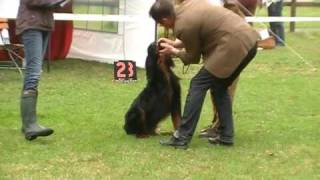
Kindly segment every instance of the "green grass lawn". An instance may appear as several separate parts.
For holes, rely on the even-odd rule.
[[[296,17],[320,17],[320,7],[298,7],[296,13]],[[296,24],[297,31],[312,30],[319,31],[320,26],[320,22],[312,22],[314,23],[306,22],[298,22],[294,23]],[[257,8],[256,11],[256,16],[267,16],[267,10],[264,6],[263,8]],[[290,7],[286,6],[284,7],[283,8],[283,16],[286,17],[290,17]],[[269,23],[255,23],[255,26],[258,27],[269,27]],[[284,24],[287,30],[288,32],[289,30],[289,22],[285,22]]]
[[[99,63],[70,59],[51,63],[51,73],[43,72],[39,90],[38,115],[41,123],[55,129],[55,134],[47,138],[40,138],[31,142],[26,141],[20,131],[19,98],[22,83],[18,72],[11,70],[0,70],[0,179],[229,179],[320,179],[320,130],[320,74],[319,70],[320,66],[320,32],[308,32],[287,33],[287,43],[305,59],[300,59],[287,48],[278,48],[274,50],[259,51],[257,57],[242,75],[236,96],[234,110],[236,136],[234,147],[213,146],[206,141],[197,137],[200,128],[209,124],[212,117],[211,104],[207,95],[197,130],[189,149],[185,151],[159,146],[159,140],[166,137],[153,137],[146,139],[139,139],[125,134],[122,128],[124,121],[124,115],[130,104],[146,83],[143,69],[138,70],[138,82],[124,84],[113,82],[113,66]],[[182,74],[181,64],[177,61],[176,73],[180,76],[184,101],[190,78],[201,66],[191,66],[187,74]],[[168,118],[161,126],[163,130],[171,130],[172,126]],[[315,71],[303,62],[308,62],[318,70]]]

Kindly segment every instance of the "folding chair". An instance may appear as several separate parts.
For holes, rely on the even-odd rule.
[[[6,51],[9,60],[5,61],[0,61],[0,68],[4,68],[8,69],[13,68],[18,70],[22,77],[22,70],[24,67],[24,59],[21,55],[22,49],[23,49],[23,45],[21,44],[14,44],[10,42],[9,27],[7,19],[0,18],[0,50],[2,50]]]

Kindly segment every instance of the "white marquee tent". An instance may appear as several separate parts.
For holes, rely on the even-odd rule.
[[[128,17],[140,17],[130,21],[124,21],[118,22],[118,29],[116,33],[111,33],[92,31],[80,29],[74,29],[72,45],[69,52],[68,57],[73,58],[78,58],[88,60],[93,60],[101,62],[112,63],[118,60],[131,60],[136,61],[138,67],[144,67],[145,58],[147,53],[147,46],[155,39],[155,25],[153,20],[148,17],[148,11],[154,0],[119,0],[119,15],[128,15]],[[0,17],[15,18],[17,12],[19,0],[0,0]]]

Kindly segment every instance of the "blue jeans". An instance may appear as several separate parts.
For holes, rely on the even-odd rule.
[[[32,29],[28,30],[27,30],[22,33],[22,41],[24,46],[24,50],[26,63],[26,67],[24,76],[23,87],[23,91],[28,90],[33,90],[37,91],[39,81],[41,72],[42,64],[46,50],[47,49],[50,32],[46,31]]]
[[[276,35],[276,41],[277,45],[284,45],[285,39],[284,27],[283,22],[270,22],[270,28],[272,32]],[[281,17],[282,15],[283,4],[283,0],[281,0],[277,2],[273,2],[268,8],[268,16],[276,16]]]

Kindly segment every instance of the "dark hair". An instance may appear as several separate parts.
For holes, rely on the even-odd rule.
[[[169,0],[157,0],[152,6],[150,9],[149,14],[156,22],[159,22],[160,19],[170,17],[175,17],[175,12],[173,3]]]

